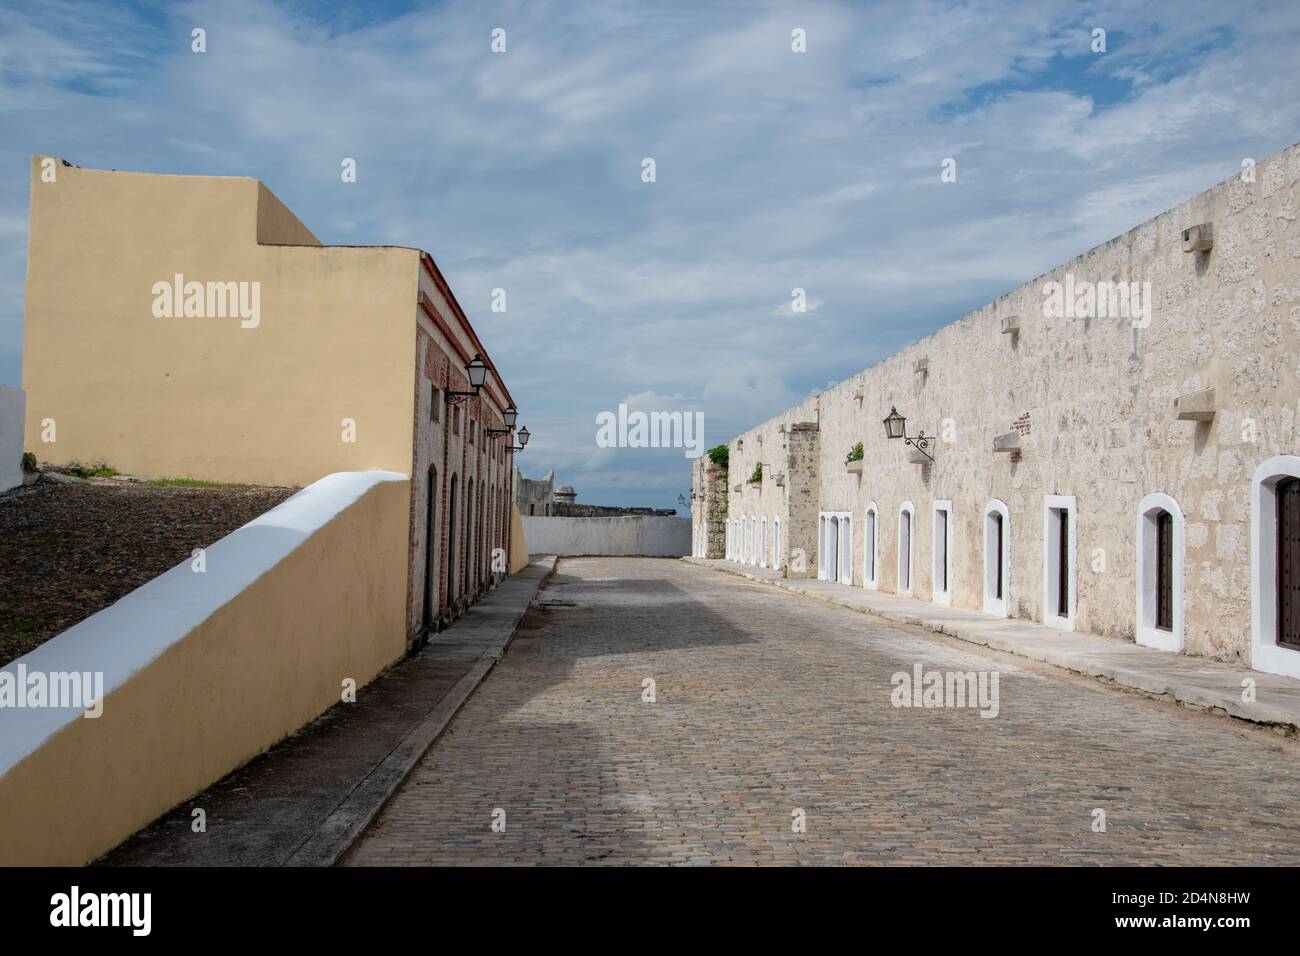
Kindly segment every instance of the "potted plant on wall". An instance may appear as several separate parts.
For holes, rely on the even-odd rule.
[[[763,466],[761,462],[756,464],[753,472],[748,480],[750,484],[762,483],[762,470]]]
[[[863,471],[864,463],[864,448],[862,442],[858,442],[853,447],[848,454],[846,458],[846,466],[848,473],[860,475]]]

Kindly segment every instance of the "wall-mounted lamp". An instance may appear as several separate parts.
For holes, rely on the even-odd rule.
[[[530,434],[525,426],[518,433],[519,446],[512,446],[512,450],[522,452],[530,439]]]
[[[905,430],[905,417],[898,414],[896,407],[891,405],[891,412],[883,421],[888,439],[895,439],[902,438],[906,443],[914,447],[928,458],[931,462],[935,461],[934,457],[927,451],[933,439],[925,437],[923,431],[913,438],[907,436]]]
[[[478,354],[465,366],[472,391],[461,391],[448,388],[445,393],[448,404],[456,404],[468,397],[477,396],[486,381],[487,366]]]
[[[488,428],[484,430],[486,435],[491,438],[499,437],[503,435],[507,435],[514,429],[517,419],[518,413],[512,402],[506,409],[503,414],[505,428],[499,429]]]

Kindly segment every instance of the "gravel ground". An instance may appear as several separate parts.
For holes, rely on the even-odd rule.
[[[190,557],[193,548],[206,547],[291,496],[296,489],[248,486],[192,487],[159,486],[109,479],[93,479],[78,484],[58,484],[44,477],[35,484],[0,494],[0,665],[10,662]]]

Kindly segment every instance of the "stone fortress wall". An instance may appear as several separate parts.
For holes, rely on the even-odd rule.
[[[1252,522],[1268,517],[1270,483],[1300,469],[1296,428],[1300,334],[1300,145],[1258,163],[1251,178],[1236,176],[1071,261],[730,441],[728,470],[710,476],[708,456],[694,464],[695,554],[779,565],[791,576],[827,576],[831,560],[822,515],[849,517],[839,538],[852,541],[836,579],[895,593],[899,588],[900,508],[911,507],[911,595],[963,608],[987,610],[986,511],[994,501],[1005,514],[1006,615],[1130,640],[1141,639],[1139,546],[1148,547],[1138,515],[1158,505],[1174,514],[1180,643],[1190,653],[1300,675],[1300,651],[1259,653],[1261,605],[1268,624],[1270,559],[1252,548]],[[1052,281],[1088,312],[1084,283],[1136,283],[1151,296],[1117,317],[1113,299],[1087,317],[1047,316]],[[1066,572],[1070,613],[1058,616],[1054,505],[1070,509]],[[901,441],[887,439],[881,422],[894,406],[906,417],[908,434],[934,436],[932,465]],[[936,522],[947,521],[948,590],[938,587]],[[868,511],[876,508],[876,581],[869,583]],[[851,472],[845,458],[856,442],[864,443],[861,472]],[[741,519],[767,518],[768,534],[741,528]],[[762,482],[749,482],[757,462],[765,463]],[[781,526],[781,556],[775,553],[777,521]],[[947,519],[936,517],[935,506],[951,508]]]

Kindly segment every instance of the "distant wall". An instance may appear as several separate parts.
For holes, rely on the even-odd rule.
[[[340,701],[345,678],[362,687],[404,654],[409,480],[389,471],[330,474],[205,550],[206,569],[200,574],[186,561],[2,669],[12,675],[77,671],[103,674],[102,716],[86,719],[77,708],[0,708],[0,865],[77,865],[92,861],[165,812],[238,767]]]
[[[21,389],[0,384],[0,492],[21,484],[23,480],[21,460],[24,449],[24,409],[25,393]]]
[[[529,550],[527,538],[520,514],[513,503],[510,506],[509,574],[514,574],[526,567],[529,562]]]
[[[689,517],[635,516],[605,518],[531,517],[522,516],[523,528],[531,553],[565,555],[654,556],[677,557],[691,554],[691,525]]]

